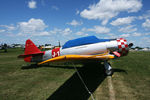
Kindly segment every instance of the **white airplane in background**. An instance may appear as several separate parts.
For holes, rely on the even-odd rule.
[[[55,62],[55,63],[59,62],[68,61],[87,61],[94,60],[104,62],[105,72],[108,75],[112,75],[113,73],[111,65],[108,62],[109,59],[119,58],[120,57],[125,56],[127,55],[129,51],[129,46],[130,48],[133,44],[131,43],[128,45],[126,40],[122,38],[116,39],[98,39],[97,37],[93,36],[86,36],[88,37],[84,37],[76,39],[70,40],[63,45],[63,46],[59,48],[55,48],[51,50],[45,51],[40,51],[33,42],[29,39],[26,41],[24,54],[17,57],[22,58],[24,58],[24,61],[29,62],[34,62],[38,64],[36,65],[40,65],[42,64]]]

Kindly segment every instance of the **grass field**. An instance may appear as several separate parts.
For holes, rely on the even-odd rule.
[[[87,100],[87,99],[91,100],[91,97],[85,89],[72,65],[43,66],[38,68],[33,66],[29,67],[22,67],[23,64],[27,64],[21,59],[16,58],[18,55],[23,53],[23,50],[19,49],[9,49],[7,54],[2,52],[4,51],[0,51],[0,100],[57,100]],[[114,69],[114,74],[112,77],[112,82],[115,96],[115,100],[150,100],[150,52],[130,52],[128,56],[113,60],[110,61]],[[89,89],[93,93],[95,100],[107,100],[111,99],[110,94],[109,88],[108,79],[104,74],[103,69],[103,65],[94,63],[83,65],[76,65],[77,68]]]
[[[114,69],[116,69],[116,71],[112,77],[112,82],[114,89],[115,95],[115,99],[118,100],[149,100],[150,98],[150,52],[144,52],[141,51],[137,52],[130,52],[128,56],[120,58],[121,59],[112,60],[111,63]],[[101,85],[94,93],[96,98],[98,98],[98,100],[107,100],[110,98],[108,86],[108,79],[106,78]]]

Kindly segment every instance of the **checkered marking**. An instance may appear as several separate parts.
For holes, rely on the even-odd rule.
[[[120,39],[117,39],[118,47],[118,51],[122,56],[123,54],[123,56],[128,54],[128,49],[129,51],[128,45],[126,40],[122,38],[118,38]]]

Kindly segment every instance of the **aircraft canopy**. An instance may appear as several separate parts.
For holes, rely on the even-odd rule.
[[[62,47],[62,49],[73,47],[78,46],[90,44],[101,42],[111,41],[109,40],[111,39],[99,39],[95,36],[86,36],[88,37],[84,37],[71,40],[67,41]]]

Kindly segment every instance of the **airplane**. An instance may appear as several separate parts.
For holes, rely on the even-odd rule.
[[[69,61],[73,62],[75,61],[79,62],[81,61],[85,61],[87,62],[92,60],[97,61],[104,62],[105,73],[109,76],[113,74],[113,71],[111,66],[108,60],[122,57],[127,55],[129,51],[129,48],[133,46],[133,43],[127,44],[127,40],[123,39],[124,38],[112,39],[99,39],[95,36],[86,36],[88,37],[83,37],[67,41],[62,47],[55,48],[51,50],[45,51],[41,51],[30,39],[26,40],[25,49],[24,54],[18,56],[18,58],[24,58],[24,61],[27,62],[34,62],[38,65],[41,65],[47,63],[56,63],[65,61],[69,62]]]
[[[7,52],[7,47],[8,47],[6,43],[5,44],[1,44],[0,46],[0,50],[4,50],[4,52]]]

